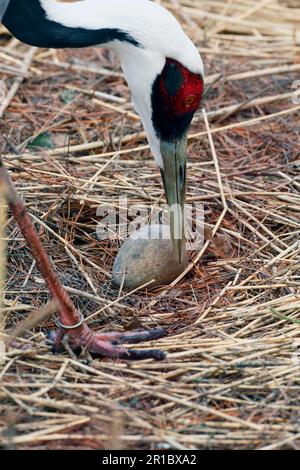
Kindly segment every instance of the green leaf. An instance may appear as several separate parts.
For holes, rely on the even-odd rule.
[[[30,143],[29,141],[28,147],[30,148],[34,148],[38,147],[43,148],[54,148],[54,146],[49,134],[47,132],[39,134],[35,139],[33,139]]]
[[[75,92],[73,90],[67,89],[65,90],[64,90],[61,96],[62,101],[66,104],[70,103],[71,102],[75,99]]]

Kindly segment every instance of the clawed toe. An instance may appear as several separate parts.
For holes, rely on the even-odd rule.
[[[133,360],[142,360],[151,358],[152,359],[159,361],[163,360],[166,358],[166,354],[162,351],[158,349],[142,350],[130,350],[132,349],[128,350],[129,355],[128,359]]]
[[[52,351],[55,353],[66,350],[71,357],[74,358],[81,355],[83,350],[90,357],[109,357],[115,359],[140,360],[151,358],[155,360],[163,360],[166,356],[164,352],[158,349],[140,350],[135,350],[123,348],[120,344],[125,343],[137,343],[145,341],[154,340],[160,338],[167,333],[163,328],[156,328],[142,331],[119,333],[121,332],[103,333],[93,333],[85,324],[82,331],[82,327],[76,331],[74,331],[70,334],[66,334],[60,329],[56,332],[51,332],[46,336],[52,345]]]
[[[96,332],[96,336],[99,340],[104,341],[108,341],[114,345],[122,344],[126,343],[131,344],[158,339],[166,335],[166,329],[158,327],[146,330],[142,330],[126,332],[97,333]]]

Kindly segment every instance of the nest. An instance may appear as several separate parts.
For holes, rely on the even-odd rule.
[[[190,132],[187,201],[204,205],[205,241],[201,251],[189,251],[190,262],[186,273],[169,286],[150,291],[116,292],[110,282],[112,264],[122,241],[120,235],[101,240],[96,235],[99,212],[110,206],[120,210],[120,194],[127,197],[129,205],[158,206],[164,199],[159,172],[150,154],[139,119],[132,107],[128,90],[115,57],[99,48],[76,51],[37,50],[20,44],[1,28],[0,67],[1,89],[6,98],[0,104],[0,150],[61,280],[92,328],[108,331],[160,326],[167,329],[168,335],[154,344],[167,352],[167,360],[159,363],[149,360],[133,363],[100,359],[87,364],[66,354],[53,355],[46,340],[47,330],[54,328],[54,318],[50,316],[34,328],[28,328],[22,338],[24,349],[8,349],[0,371],[1,444],[4,448],[33,449],[261,449],[299,448],[300,294],[299,256],[300,210],[300,98],[296,88],[300,68],[299,53],[298,2],[269,0],[236,2],[185,0],[162,1],[179,19],[202,54],[206,68],[205,114],[201,109],[195,118]],[[42,308],[49,300],[48,291],[14,222],[8,215],[5,240],[1,243],[2,271],[7,257],[6,288],[3,271],[0,275],[3,293],[1,327],[6,334],[31,312]],[[2,228],[6,216],[1,204]]]

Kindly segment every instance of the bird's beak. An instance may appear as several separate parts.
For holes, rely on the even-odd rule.
[[[172,141],[174,142],[161,141],[160,148],[164,166],[161,172],[169,210],[170,218],[170,229],[175,255],[179,264],[184,260],[185,237],[185,230],[184,211],[186,187],[186,159],[187,137],[184,136],[180,139]]]

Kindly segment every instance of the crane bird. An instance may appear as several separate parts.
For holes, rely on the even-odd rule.
[[[203,64],[197,48],[185,33],[176,19],[168,10],[149,0],[0,0],[0,19],[7,29],[19,40],[30,45],[45,48],[81,48],[91,46],[103,46],[114,52],[119,58],[124,75],[131,92],[134,106],[141,119],[153,156],[160,169],[168,205],[172,210],[170,221],[170,228],[175,254],[180,263],[181,258],[182,242],[184,235],[183,208],[185,201],[187,132],[194,114],[199,107],[203,91]]]

